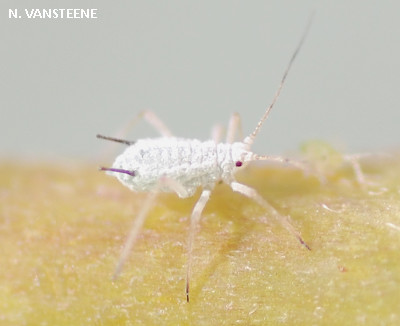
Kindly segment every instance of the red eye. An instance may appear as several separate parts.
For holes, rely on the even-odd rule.
[[[241,167],[243,163],[240,161],[236,161],[235,165],[237,166],[235,167]]]

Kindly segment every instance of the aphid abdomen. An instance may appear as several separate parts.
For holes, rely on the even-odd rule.
[[[221,171],[218,164],[217,145],[214,141],[208,141],[202,142],[195,139],[177,139],[177,146],[170,151],[171,155],[170,160],[175,163],[171,167],[172,177],[182,185],[183,185],[190,195],[194,194],[194,193],[198,187],[207,187],[211,189],[215,184],[215,183],[221,176]]]
[[[134,176],[128,174],[113,172],[108,173],[116,177],[126,186],[135,191],[150,191],[155,189],[162,177],[167,177],[173,179],[185,188],[189,196],[193,195],[197,188],[200,186],[212,188],[216,181],[221,178],[222,171],[218,159],[227,157],[223,153],[226,148],[220,145],[230,146],[226,144],[217,144],[213,141],[207,141],[203,142],[193,139],[171,138],[142,139],[127,148],[121,155],[117,157],[112,168],[128,170],[136,172]],[[167,188],[161,188],[162,191],[172,191]]]

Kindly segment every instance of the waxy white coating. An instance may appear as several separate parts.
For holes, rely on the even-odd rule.
[[[169,137],[141,139],[131,145],[114,161],[112,168],[134,171],[134,176],[124,173],[110,171],[106,172],[115,177],[123,184],[134,191],[141,192],[158,191],[173,192],[167,185],[160,188],[159,180],[163,177],[167,177],[177,182],[185,189],[187,193],[177,193],[182,198],[193,196],[199,186],[211,190],[220,179],[229,185],[234,179],[234,174],[239,168],[237,162],[241,165],[252,160],[254,154],[246,149],[246,145],[241,142],[229,143],[217,143],[212,140],[202,141],[195,139],[189,139]]]

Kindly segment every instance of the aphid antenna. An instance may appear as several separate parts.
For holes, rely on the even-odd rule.
[[[135,143],[135,141],[131,141],[118,138],[111,137],[107,136],[102,136],[104,135],[97,134],[96,136],[97,138],[106,140],[121,143],[129,146]]]
[[[254,142],[256,137],[258,134],[263,124],[268,117],[272,109],[280,95],[282,89],[284,85],[293,63],[295,60],[307,36],[313,19],[314,13],[312,13],[309,19],[301,39],[292,55],[278,87],[277,91],[276,91],[271,103],[258,123],[253,132],[246,137],[243,142],[247,147],[249,151]]]

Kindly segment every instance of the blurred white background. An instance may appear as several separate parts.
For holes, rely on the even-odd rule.
[[[258,153],[283,153],[297,150],[301,142],[312,139],[322,139],[344,147],[348,151],[379,151],[400,148],[400,5],[399,1],[347,0],[325,1],[231,1],[38,1],[2,0],[0,7],[1,58],[0,63],[0,102],[1,118],[0,157],[59,159],[64,157],[90,159],[104,146],[104,142],[95,138],[96,133],[111,135],[141,110],[147,108],[153,109],[178,136],[205,139],[209,138],[211,128],[216,122],[226,123],[233,111],[241,113],[245,134],[252,130],[270,102],[288,62],[301,36],[312,11],[316,11],[310,33],[293,67],[281,96],[258,138],[254,148]],[[95,20],[8,19],[8,10],[15,8],[97,8],[99,18]],[[142,122],[129,135],[129,140],[157,135],[153,129]]]

